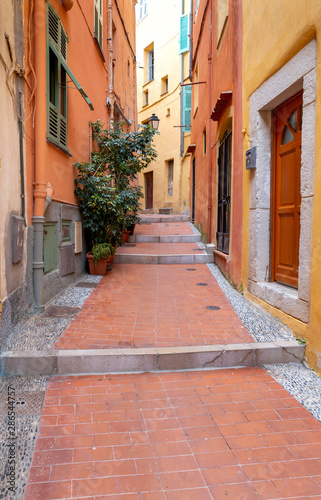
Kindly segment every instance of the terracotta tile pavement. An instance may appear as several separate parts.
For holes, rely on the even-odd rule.
[[[54,347],[61,349],[84,349],[130,347],[159,347],[254,342],[252,338],[227,299],[206,265],[201,264],[191,265],[166,265],[114,264],[113,269],[105,275],[85,303],[79,314],[64,331]],[[215,311],[205,309],[211,304],[221,308]],[[207,283],[207,286],[198,286],[197,283]]]
[[[193,235],[194,233],[192,229],[188,223],[184,222],[176,222],[174,223],[156,223],[136,225],[134,231],[134,235],[151,235],[155,236],[166,235]]]
[[[261,500],[293,498],[300,499],[321,498],[321,424],[261,368],[211,371],[68,377],[54,377],[49,380],[26,493],[25,500],[84,499],[88,500],[121,499],[157,500],[206,499]]]

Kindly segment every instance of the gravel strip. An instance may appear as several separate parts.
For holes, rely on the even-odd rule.
[[[245,296],[236,291],[225,278],[215,264],[206,264],[222,290],[251,335],[252,335],[257,342],[271,342],[279,340],[293,340],[294,338],[291,330],[281,322],[278,318],[274,318],[271,314],[248,300]]]
[[[291,364],[275,364],[265,365],[264,367],[269,374],[279,383],[309,411],[310,411],[313,416],[321,422],[321,378],[310,368],[301,364],[289,363]]]
[[[1,480],[0,493],[0,498],[8,500],[23,500],[36,439],[41,415],[43,403],[48,377],[19,377],[14,377],[0,378],[0,452],[1,456],[0,465],[0,476]],[[9,456],[10,452],[10,460],[15,459],[14,474],[15,493],[8,490]],[[12,413],[10,413],[10,422],[15,424],[14,437],[10,432],[8,413],[14,411],[14,422],[12,419]],[[8,407],[8,394],[12,394],[10,400],[14,405]]]
[[[15,351],[19,350],[30,351],[45,350],[51,348],[61,335],[64,330],[75,316],[57,318],[46,315],[46,311],[49,306],[61,306],[82,307],[92,292],[93,288],[76,287],[77,283],[82,282],[99,283],[103,276],[92,276],[87,274],[83,274],[74,282],[68,287],[62,291],[47,303],[44,313],[40,314],[29,314],[15,325],[10,335],[2,347],[1,351]]]

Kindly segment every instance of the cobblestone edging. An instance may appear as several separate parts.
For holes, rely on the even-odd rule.
[[[264,365],[264,367],[268,373],[290,393],[294,397],[321,422],[321,378],[310,368],[301,364],[290,363],[285,365],[277,364]]]
[[[241,294],[235,290],[225,278],[215,264],[206,264],[222,290],[251,335],[252,335],[257,342],[272,342],[278,340],[293,340],[294,337],[290,329],[281,323],[279,319],[275,318],[269,313],[263,309],[258,307]]]
[[[13,500],[23,500],[36,439],[41,415],[43,402],[47,384],[48,377],[8,377],[0,379],[0,454],[1,458],[0,463],[0,476],[1,480],[0,495],[0,499]],[[8,489],[9,457],[9,449],[10,451],[10,462],[14,458],[15,462],[13,466],[14,473],[11,477],[16,488],[15,493],[11,493]],[[14,411],[14,417],[15,431],[14,435],[15,439],[11,439],[9,424],[8,411]],[[9,401],[14,401],[12,406],[8,408],[8,387],[12,396]],[[14,448],[7,446],[14,442],[15,444]]]
[[[61,335],[63,331],[72,320],[74,316],[57,318],[48,316],[44,314],[38,315],[30,314],[16,324],[13,329],[10,335],[2,347],[1,351],[14,351],[21,350],[25,351],[44,350],[52,347]],[[103,276],[92,276],[87,274],[83,274],[71,285],[56,296],[46,304],[46,309],[50,306],[62,306],[81,307],[92,293],[93,289],[75,286],[80,282],[98,283]]]

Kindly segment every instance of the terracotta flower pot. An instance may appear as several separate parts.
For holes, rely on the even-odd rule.
[[[87,253],[87,257],[89,265],[89,271],[91,275],[105,275],[107,270],[108,259],[107,258],[103,258],[99,260],[98,261],[96,265],[95,265],[93,257],[90,253]]]
[[[124,231],[125,232],[121,234],[121,240],[123,244],[127,242],[129,238],[130,232],[131,231],[126,231],[128,230]]]

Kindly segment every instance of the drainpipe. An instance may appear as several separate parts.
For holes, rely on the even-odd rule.
[[[108,59],[108,104],[110,108],[110,113],[109,122],[110,128],[113,128],[114,120],[114,100],[113,77],[113,51],[112,28],[112,14],[113,4],[112,0],[108,0]]]
[[[47,92],[46,85],[46,80],[47,76],[46,69],[46,3],[42,1],[36,1],[34,9],[34,34],[35,68],[35,72],[37,76],[37,90],[35,96],[35,102],[36,108],[34,134],[34,212],[32,219],[34,230],[33,269],[33,286],[35,306],[36,313],[44,311],[43,298],[43,271],[44,267],[43,256],[43,233],[45,202],[47,194],[45,188],[46,145],[47,113],[44,98]]]
[[[211,244],[211,233],[212,211],[212,146],[211,148],[212,140],[212,121],[209,117],[209,137],[206,142],[211,146],[207,148],[209,156],[208,169],[208,217],[207,238],[207,242]],[[208,65],[209,77],[208,79],[210,87],[209,92],[209,108],[211,114],[212,106],[212,58],[213,36],[213,11],[212,0],[211,0],[210,5],[210,33],[209,40],[210,48],[208,58]]]

